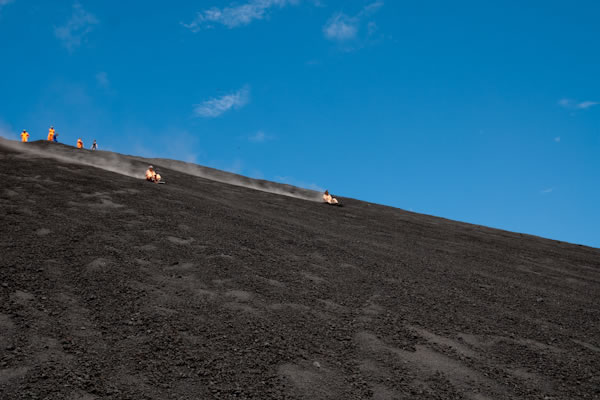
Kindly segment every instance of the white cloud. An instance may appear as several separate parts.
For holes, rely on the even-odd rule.
[[[332,40],[344,41],[345,40],[354,39],[358,32],[358,24],[360,20],[355,17],[350,17],[343,13],[339,13],[330,18],[330,19],[323,28],[324,33],[326,38]]]
[[[560,100],[559,100],[558,104],[564,108],[574,110],[586,110],[592,107],[600,104],[600,102],[592,101],[584,101],[580,102],[570,99],[564,98]]]
[[[94,15],[84,10],[80,4],[76,2],[73,5],[73,12],[70,18],[65,25],[59,27],[55,27],[54,32],[56,37],[61,40],[64,46],[70,51],[79,46],[85,38],[94,28],[99,22]]]
[[[600,104],[599,102],[591,101],[584,101],[579,103],[575,106],[579,109],[587,109],[593,106]]]
[[[554,188],[548,188],[543,190],[542,189],[541,194],[548,194],[553,192],[554,190]]]
[[[555,142],[559,143],[561,141],[561,137],[555,137],[554,140]]]
[[[249,136],[248,140],[251,142],[260,143],[264,142],[268,140],[272,139],[272,137],[268,135],[265,134],[264,131],[258,131],[253,135]]]
[[[384,4],[384,2],[382,1],[376,1],[364,7],[360,13],[359,16],[368,16],[372,15],[378,11]]]
[[[244,87],[236,92],[222,96],[222,97],[210,99],[205,101],[200,104],[194,106],[194,112],[196,116],[208,118],[215,118],[232,109],[240,109],[248,103],[249,99],[249,87]]]
[[[110,84],[108,77],[106,72],[98,72],[95,76],[97,83],[100,87],[107,88],[109,88]]]
[[[291,4],[296,4],[301,0],[250,0],[249,2],[239,5],[232,4],[221,9],[215,7],[199,12],[194,20],[188,24],[182,25],[194,32],[198,32],[203,28],[212,28],[216,24],[220,24],[229,28],[233,28],[250,24],[254,20],[261,20],[267,17],[269,9],[275,7],[282,8]]]
[[[330,40],[340,42],[347,42],[358,38],[360,30],[364,27],[363,23],[365,19],[376,13],[383,5],[383,1],[377,1],[365,6],[356,16],[350,16],[341,12],[334,14],[323,27],[323,32],[325,37]],[[368,21],[366,24],[367,37],[373,35],[377,29],[376,23],[372,21]]]

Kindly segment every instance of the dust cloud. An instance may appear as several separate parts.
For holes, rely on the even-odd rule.
[[[298,187],[287,184],[250,178],[240,175],[194,164],[168,159],[149,159],[126,156],[116,153],[104,151],[78,151],[71,147],[61,144],[47,143],[43,141],[24,143],[17,141],[0,138],[0,146],[4,147],[27,157],[47,158],[67,163],[90,166],[138,179],[145,179],[145,168],[149,164],[175,171],[202,178],[223,183],[315,202],[322,202],[322,194],[317,191]]]
[[[0,146],[16,152],[26,157],[48,158],[67,163],[90,166],[102,169],[138,179],[144,179],[144,170],[116,154],[107,152],[100,152],[91,154],[88,151],[78,154],[70,148],[43,149],[34,147],[28,144],[0,138]],[[61,155],[61,150],[65,153]]]
[[[317,191],[298,187],[287,184],[251,178],[236,174],[180,161],[164,159],[153,159],[152,162],[156,165],[162,166],[169,169],[190,175],[227,184],[244,187],[265,192],[317,202],[322,202],[322,194]]]

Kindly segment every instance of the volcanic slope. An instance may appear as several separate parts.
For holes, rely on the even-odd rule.
[[[600,250],[446,220],[350,199],[341,208],[209,180],[165,167],[154,160],[168,184],[156,185],[135,177],[143,174],[146,160],[105,152],[72,149],[51,143],[0,144],[0,350],[0,398],[7,399],[450,399],[600,399]],[[67,161],[82,158],[110,161],[113,171]]]

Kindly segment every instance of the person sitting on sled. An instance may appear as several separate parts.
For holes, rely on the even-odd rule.
[[[156,183],[157,183],[161,180],[161,176],[155,172],[153,166],[149,165],[148,170],[146,172],[146,180],[149,181]]]
[[[338,200],[331,195],[329,194],[328,190],[326,190],[323,195],[323,201],[329,204],[336,205],[338,204]]]

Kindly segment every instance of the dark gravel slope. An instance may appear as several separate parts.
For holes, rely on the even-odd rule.
[[[600,398],[600,250],[426,216],[349,199],[339,208],[212,181],[160,167],[169,184],[157,185],[101,169],[15,152],[0,145],[0,345],[0,399],[229,399],[589,399]],[[43,143],[29,143],[24,148],[123,162],[143,174],[145,160],[99,152],[95,154]]]

